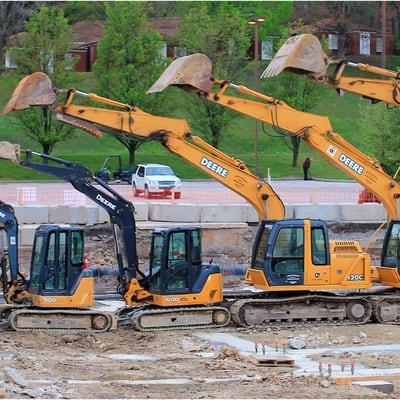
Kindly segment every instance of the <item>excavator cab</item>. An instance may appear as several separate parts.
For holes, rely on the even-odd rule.
[[[320,220],[308,220],[292,219],[279,221],[265,222],[260,225],[254,245],[251,266],[246,275],[246,281],[258,288],[268,291],[281,291],[294,290],[301,291],[351,288],[356,289],[370,287],[371,266],[369,256],[363,252],[359,244],[353,241],[335,241],[329,242],[327,224]]]
[[[28,290],[32,297],[32,305],[42,308],[85,308],[93,305],[94,287],[94,279],[84,267],[84,237],[83,230],[78,227],[51,225],[41,225],[36,230],[31,260],[31,269]]]
[[[187,304],[205,304],[222,302],[222,277],[219,267],[213,264],[203,265],[201,257],[201,235],[200,228],[178,228],[157,229],[153,232],[150,259],[150,263],[148,279],[149,285],[149,291],[153,296],[154,305],[173,306]]]
[[[382,249],[381,258],[381,266],[376,268],[378,272],[380,281],[385,285],[391,286],[396,288],[400,288],[400,220],[391,220],[386,232]]]

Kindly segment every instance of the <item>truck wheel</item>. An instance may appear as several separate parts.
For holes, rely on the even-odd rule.
[[[140,191],[137,189],[135,184],[133,183],[132,182],[132,186],[133,196],[135,197],[139,196]]]
[[[147,186],[146,185],[144,190],[145,196],[145,198],[150,199],[151,197],[151,195]]]

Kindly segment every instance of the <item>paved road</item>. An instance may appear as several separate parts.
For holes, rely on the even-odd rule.
[[[362,188],[357,182],[331,181],[274,180],[270,183],[286,204],[301,203],[357,203],[359,194]],[[90,204],[90,200],[80,193],[76,192],[69,183],[61,182],[4,182],[0,182],[0,199],[11,204],[56,204],[79,205]],[[244,201],[241,197],[217,182],[205,180],[201,181],[183,181],[182,198],[176,201],[180,203],[188,202],[197,204],[206,203],[243,203]],[[130,200],[134,200],[130,185],[121,185],[117,184],[112,187]],[[147,200],[141,196],[134,201],[171,201],[168,199],[157,199]]]

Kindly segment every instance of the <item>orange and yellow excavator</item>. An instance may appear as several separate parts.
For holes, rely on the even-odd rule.
[[[281,200],[265,182],[251,174],[242,163],[229,157],[192,135],[185,121],[157,116],[146,113],[137,108],[91,94],[82,93],[76,90],[59,91],[53,88],[48,77],[38,72],[23,79],[17,88],[5,111],[10,112],[36,105],[51,107],[59,120],[85,130],[96,136],[100,136],[102,131],[143,140],[157,140],[168,149],[246,198],[256,209],[262,219],[254,246],[251,267],[247,273],[247,281],[263,291],[246,297],[224,292],[224,298],[229,302],[232,319],[240,325],[281,324],[291,324],[300,321],[324,321],[329,323],[356,324],[368,322],[372,314],[379,322],[397,323],[400,319],[400,313],[397,309],[398,298],[392,294],[368,297],[358,290],[370,288],[376,271],[371,267],[370,258],[355,241],[329,241],[326,223],[318,220],[284,220],[284,209]],[[326,118],[298,112],[284,103],[241,87],[233,85],[236,89],[265,101],[252,101],[224,95],[225,90],[231,85],[226,82],[218,82],[211,79],[211,66],[208,60],[201,56],[209,71],[201,76],[199,67],[195,69],[200,75],[189,74],[189,81],[179,81],[185,88],[200,91],[201,95],[248,115],[247,106],[252,116],[262,119],[266,114],[272,123],[276,125],[275,116],[279,116],[278,121],[285,126],[287,131],[302,135],[313,143],[334,146],[326,156],[340,158],[340,143],[330,141],[330,136],[337,138],[331,131],[329,122]],[[396,267],[399,225],[394,225],[386,245],[386,274],[380,272],[381,281],[400,288],[400,276]],[[101,108],[73,103],[76,96],[82,96],[89,100],[118,109]],[[342,164],[356,175],[361,171],[360,162],[356,168],[353,161],[352,165]],[[347,296],[334,296],[326,291],[345,289]],[[57,103],[57,94],[61,92],[66,93],[66,100]],[[217,85],[218,89],[216,93],[211,92],[212,85]],[[385,174],[378,167],[378,173]],[[392,204],[388,196],[387,204]],[[198,89],[198,82],[203,89]],[[396,186],[393,191],[399,192]]]
[[[306,145],[320,153],[326,159],[349,175],[377,196],[383,204],[391,221],[387,231],[382,253],[381,266],[374,268],[366,258],[362,263],[354,256],[364,254],[358,243],[339,241],[327,243],[327,232],[318,233],[320,228],[315,222],[307,220],[290,221],[289,226],[278,228],[285,221],[277,222],[271,228],[264,222],[260,227],[259,234],[254,246],[252,263],[246,274],[247,282],[268,292],[307,291],[315,291],[337,289],[341,288],[350,291],[363,283],[368,287],[374,278],[393,288],[400,288],[400,260],[397,255],[400,248],[399,232],[400,228],[400,221],[394,219],[400,216],[400,184],[385,172],[377,160],[362,153],[338,134],[334,133],[329,119],[319,115],[298,111],[282,101],[240,85],[236,85],[227,81],[215,79],[212,75],[212,67],[209,58],[201,53],[176,59],[165,71],[148,92],[159,92],[172,85],[197,94],[202,98],[268,124],[285,134],[300,136]],[[400,314],[395,311],[400,298],[394,293],[381,297],[375,297],[372,307],[373,313],[378,321],[399,321]],[[253,301],[261,306],[249,309],[249,303],[243,303],[241,307],[255,318],[262,318],[270,300],[258,300]],[[280,320],[285,309],[291,319],[299,303],[290,302],[290,313],[284,299]],[[307,67],[312,77],[324,72],[322,65],[312,70],[313,61]],[[244,315],[246,311],[235,311],[240,301],[231,308],[233,319],[237,315]],[[373,89],[367,92],[368,83],[363,82],[366,97],[374,98]],[[314,260],[314,256],[323,248],[330,250],[325,250],[322,263],[318,255]],[[246,97],[234,96],[226,93],[233,90]],[[289,250],[300,246],[300,252]],[[356,310],[366,309],[357,304]],[[276,66],[272,65],[272,70],[279,71]],[[309,60],[304,59],[304,69]],[[346,267],[345,259],[351,263]],[[387,82],[383,81],[383,86],[387,87]],[[377,84],[375,79],[370,85]],[[274,306],[272,315],[277,310]]]

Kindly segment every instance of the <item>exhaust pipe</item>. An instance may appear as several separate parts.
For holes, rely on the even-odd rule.
[[[36,72],[23,78],[14,91],[11,98],[3,110],[3,114],[8,114],[12,112],[28,108],[32,106],[52,106],[56,101],[56,91],[53,89],[51,79],[44,73],[40,72]]]

